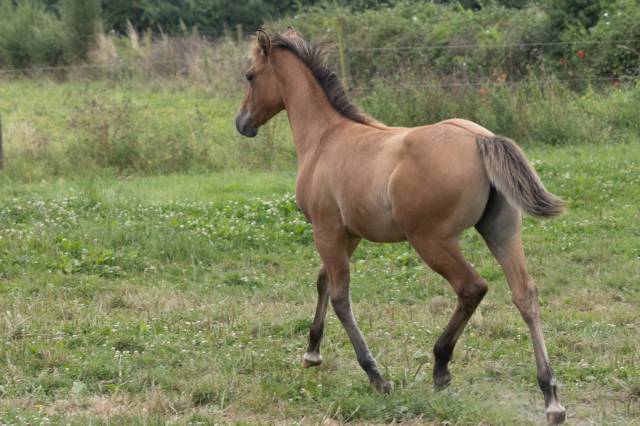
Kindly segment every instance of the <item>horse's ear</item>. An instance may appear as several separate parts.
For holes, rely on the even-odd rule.
[[[264,30],[260,29],[257,32],[257,37],[258,43],[264,55],[266,56],[270,53],[271,47],[271,42],[270,38]]]
[[[283,34],[285,37],[292,38],[296,37],[301,38],[303,38],[302,34],[294,29],[292,26],[288,26],[287,29],[287,31]]]

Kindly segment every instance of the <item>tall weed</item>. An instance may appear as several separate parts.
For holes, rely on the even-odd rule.
[[[464,86],[446,87],[431,80],[431,84],[417,85],[406,84],[397,86],[375,83],[370,91],[359,94],[359,104],[373,116],[391,125],[415,126],[433,123],[449,118],[456,117],[472,120],[499,134],[511,137],[522,143],[543,143],[555,145],[569,144],[626,142],[636,140],[640,134],[640,124],[637,118],[637,106],[640,95],[640,85],[613,86],[607,90],[590,88],[581,94],[560,83],[536,82],[509,85]]]

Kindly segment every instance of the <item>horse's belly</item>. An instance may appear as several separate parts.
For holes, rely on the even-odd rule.
[[[359,210],[348,212],[343,212],[343,219],[347,230],[350,235],[359,237],[374,242],[398,242],[407,239],[400,228],[392,219],[390,210],[378,209]]]

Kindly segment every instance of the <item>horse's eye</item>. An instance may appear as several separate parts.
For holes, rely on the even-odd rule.
[[[255,77],[254,74],[250,73],[246,73],[245,76],[245,77],[248,82],[252,82],[253,81]]]

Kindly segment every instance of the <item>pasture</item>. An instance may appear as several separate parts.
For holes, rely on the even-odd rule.
[[[529,271],[538,284],[545,338],[569,425],[640,425],[640,156],[638,108],[640,101],[640,9],[634,0],[562,1],[340,1],[304,0],[277,2],[213,2],[192,2],[171,14],[171,1],[132,3],[94,0],[0,1],[0,195],[0,424],[396,424],[546,424],[529,331],[514,304],[500,268],[474,229],[461,235],[463,252],[489,284],[489,292],[458,342],[450,368],[454,380],[444,392],[433,393],[433,348],[458,301],[449,285],[423,264],[407,244],[361,244],[351,260],[353,309],[384,377],[396,384],[389,396],[374,392],[359,366],[346,333],[330,307],[322,348],[324,363],[316,369],[301,368],[316,303],[316,275],[320,263],[310,229],[295,203],[296,154],[286,113],[268,122],[255,140],[240,136],[233,124],[246,84],[248,35],[267,17],[270,32],[293,26],[325,51],[328,61],[361,109],[389,125],[416,126],[454,117],[468,118],[521,144],[550,191],[568,201],[569,213],[550,222],[525,219],[523,233]],[[251,135],[247,107],[239,129]],[[284,80],[291,84],[305,72],[292,72]],[[543,372],[541,388],[551,385]]]
[[[361,244],[352,261],[352,289],[355,314],[384,375],[396,383],[389,397],[373,392],[358,365],[346,333],[330,309],[323,347],[324,365],[306,371],[300,366],[315,305],[315,275],[319,265],[309,226],[298,212],[292,194],[296,174],[290,166],[279,171],[222,170],[210,173],[139,177],[90,176],[17,179],[10,172],[0,177],[0,416],[6,424],[45,423],[179,424],[248,423],[393,422],[448,424],[544,424],[544,417],[528,331],[513,303],[501,270],[474,230],[462,237],[464,253],[488,282],[491,289],[458,343],[451,368],[454,382],[445,392],[433,393],[431,379],[432,347],[455,306],[455,296],[445,281],[424,266],[406,244],[389,245]],[[530,272],[538,282],[548,348],[570,424],[640,424],[640,316],[640,227],[640,144],[611,145],[524,146],[548,189],[569,201],[569,213],[553,221],[525,220],[524,237]],[[242,148],[264,150],[259,139]]]

